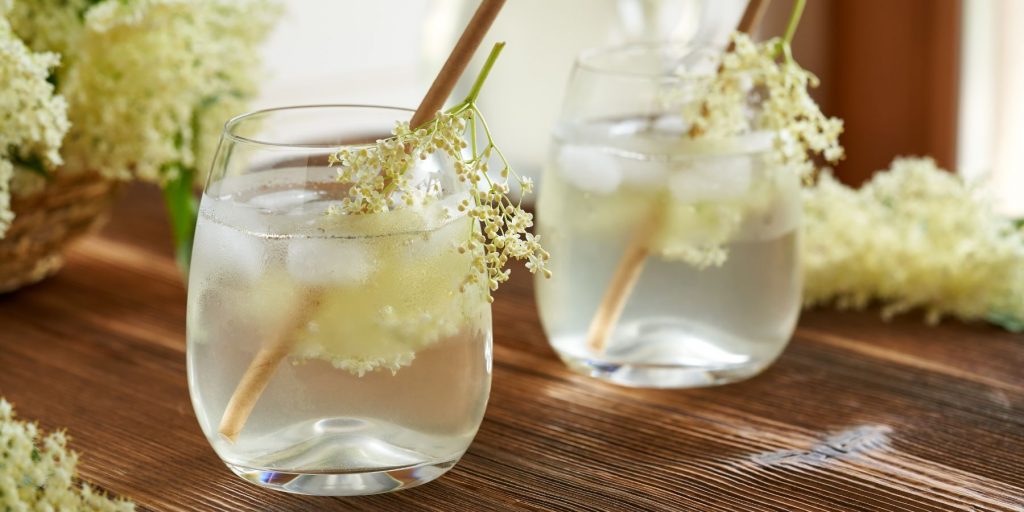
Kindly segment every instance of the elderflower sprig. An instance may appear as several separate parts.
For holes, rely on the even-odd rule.
[[[124,512],[135,510],[134,503],[121,499],[112,499],[87,484],[80,482],[77,476],[78,455],[67,448],[67,435],[60,430],[42,437],[36,424],[17,420],[11,404],[0,397],[0,510],[14,511],[31,510],[91,511]]]
[[[246,100],[256,94],[259,74],[259,44],[269,32],[278,11],[273,0],[138,0],[130,2],[103,0],[84,11],[82,33],[76,36],[71,68],[65,71],[60,90],[68,99],[72,124],[64,150],[69,167],[96,170],[115,179],[135,178],[165,184],[186,177],[189,185],[209,167],[223,121],[243,108]]]
[[[805,0],[796,0],[785,35],[757,44],[747,35],[739,32],[732,34],[730,47],[722,56],[717,71],[697,87],[695,100],[683,102],[683,118],[691,122],[686,134],[691,138],[713,144],[741,139],[761,133],[771,134],[772,146],[765,156],[765,167],[768,172],[795,173],[810,183],[817,171],[814,158],[818,157],[830,163],[836,163],[844,157],[844,151],[838,140],[844,128],[841,119],[824,115],[808,91],[819,84],[818,78],[798,64],[792,56],[790,44],[802,14]],[[702,223],[719,227],[713,241],[698,246],[688,243],[675,245],[674,251],[661,251],[662,256],[686,262],[699,268],[722,265],[728,256],[725,244],[742,225],[741,219],[761,206],[756,189],[751,189],[743,198],[732,204],[719,203]],[[669,91],[665,101],[676,102],[680,96]],[[678,90],[684,98],[694,93]]]
[[[964,320],[988,320],[1010,330],[1024,330],[1024,229],[994,212],[988,202],[953,174],[939,169],[931,159],[899,158],[857,190],[845,186],[824,173],[815,186],[804,191],[804,220],[801,257],[805,277],[804,300],[807,306],[831,303],[843,308],[861,309],[876,301],[883,304],[882,314],[885,318],[913,309],[924,309],[928,323],[935,323],[948,314]]]
[[[102,0],[15,0],[7,17],[15,32],[35,52],[52,52],[61,56],[60,67],[54,70],[51,80],[56,84],[61,84],[69,68],[73,67],[80,50],[81,39],[86,30],[86,17],[87,11]]]
[[[452,160],[457,178],[469,187],[469,196],[458,204],[457,211],[475,220],[476,225],[466,241],[459,246],[459,252],[474,254],[473,271],[466,278],[462,287],[484,283],[492,292],[509,279],[510,271],[504,267],[511,260],[524,260],[530,273],[552,274],[545,266],[550,254],[540,245],[540,237],[528,232],[533,225],[533,215],[522,208],[522,197],[533,190],[533,181],[515,172],[494,140],[493,134],[476,103],[481,88],[505,43],[497,43],[490,54],[466,99],[449,110],[440,112],[424,126],[413,128],[406,122],[397,122],[391,137],[362,148],[343,148],[331,156],[331,164],[338,166],[337,180],[349,186],[348,196],[334,212],[348,215],[386,212],[399,207],[415,207],[436,199],[444,192],[436,181],[425,188],[409,177],[417,159],[424,160],[439,152]],[[493,156],[501,163],[500,178],[494,178],[488,173]],[[519,199],[513,200],[510,196],[512,182],[519,188]]]
[[[63,162],[58,150],[69,127],[66,101],[54,92],[54,87],[47,80],[51,70],[58,65],[61,56],[47,52],[34,52],[14,33],[6,18],[7,12],[11,7],[9,0],[0,0],[0,83],[4,84],[0,90],[0,236],[1,238],[15,215],[10,209],[11,192],[18,193],[12,186],[17,174],[24,174],[28,169],[43,173]]]
[[[844,158],[844,150],[837,140],[844,129],[842,119],[824,115],[808,92],[819,85],[818,78],[800,66],[793,57],[790,44],[801,16],[805,0],[797,0],[784,36],[756,44],[744,33],[733,33],[731,40],[731,49],[723,55],[720,68],[708,84],[701,101],[688,106],[699,110],[688,114],[694,122],[690,134],[695,137],[727,138],[758,131],[766,131],[776,134],[771,155],[775,163],[794,169],[806,177],[811,177],[816,169],[812,157],[816,155],[833,164]],[[757,103],[751,109],[751,98]]]
[[[17,118],[49,121],[37,111],[57,109],[56,101],[27,103],[11,109],[10,98],[18,93],[17,87],[9,88],[5,69],[13,59],[17,65],[33,64],[20,49],[9,48],[9,24],[19,43],[37,52],[35,67],[43,57],[53,59],[40,81],[56,91],[64,126],[47,132],[47,143],[59,131],[52,152],[60,151],[60,161],[47,162],[38,154],[29,162],[39,172],[52,162],[60,172],[94,171],[113,179],[141,179],[163,185],[179,263],[187,273],[198,206],[191,192],[195,182],[203,180],[215,152],[223,121],[242,110],[247,100],[256,93],[260,72],[258,46],[271,29],[282,6],[275,0],[0,0],[0,84],[11,90],[0,90],[0,115],[13,111]],[[15,171],[12,164],[0,156],[0,235],[12,216],[7,205],[9,192],[29,194],[46,186],[41,176]],[[26,137],[39,134],[29,130],[10,130]],[[7,130],[0,119],[0,142]],[[7,148],[0,143],[0,154]]]

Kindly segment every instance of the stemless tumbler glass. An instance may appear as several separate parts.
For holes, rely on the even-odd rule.
[[[736,381],[758,374],[781,353],[793,332],[800,307],[801,280],[797,252],[801,181],[792,169],[773,164],[768,155],[775,135],[764,132],[720,139],[691,136],[692,116],[701,115],[701,93],[717,68],[717,51],[662,44],[626,46],[583,53],[575,66],[543,179],[537,208],[538,231],[552,254],[553,279],[535,282],[540,315],[552,347],[573,370],[622,385],[650,387],[696,387]]]
[[[189,280],[187,346],[189,388],[198,421],[215,451],[234,473],[257,485],[297,493],[328,495],[369,494],[407,488],[435,479],[453,466],[469,446],[481,422],[489,393],[491,370],[491,318],[485,292],[459,288],[471,268],[471,256],[455,250],[474,228],[469,217],[455,213],[459,202],[469,197],[467,187],[456,178],[453,163],[437,155],[421,161],[406,175],[426,199],[385,213],[345,214],[339,206],[350,188],[338,181],[328,156],[344,146],[356,151],[388,135],[396,121],[410,118],[411,111],[394,108],[338,105],[271,109],[239,116],[226,124],[202,200]]]

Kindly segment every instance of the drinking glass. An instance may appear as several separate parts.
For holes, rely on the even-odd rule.
[[[271,109],[243,115],[227,122],[201,202],[188,289],[187,357],[189,388],[199,424],[218,456],[239,476],[257,485],[297,493],[324,495],[370,494],[412,487],[437,478],[456,463],[473,440],[486,408],[491,378],[491,314],[485,291],[460,286],[471,269],[471,256],[455,249],[475,228],[469,218],[456,212],[458,203],[469,196],[466,186],[456,178],[453,163],[439,154],[420,161],[406,175],[427,200],[383,213],[344,214],[339,206],[349,192],[328,157],[344,146],[355,152],[388,135],[396,121],[410,118],[412,111],[384,107],[333,105]]]
[[[720,53],[716,49],[667,44],[642,44],[584,52],[575,65],[540,187],[537,209],[539,233],[553,256],[549,266],[555,277],[535,281],[540,317],[551,345],[572,370],[626,386],[678,388],[715,385],[748,378],[764,370],[782,352],[794,330],[801,303],[801,280],[798,258],[801,183],[797,173],[769,158],[775,134],[757,132],[728,138],[690,137],[693,117],[702,113],[701,94],[716,70]]]

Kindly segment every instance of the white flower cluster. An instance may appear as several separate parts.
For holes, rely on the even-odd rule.
[[[76,59],[79,40],[86,30],[84,22],[86,11],[101,0],[13,0],[13,5],[7,16],[16,33],[29,47],[38,52],[52,52],[61,55],[60,72],[68,70]],[[63,73],[57,73],[57,82],[62,81]]]
[[[161,183],[174,179],[184,170],[199,178],[210,163],[223,121],[243,110],[243,100],[254,93],[257,73],[257,45],[268,31],[276,11],[272,0],[0,0],[0,163],[0,237],[13,217],[9,207],[10,193],[29,193],[43,185],[42,177],[29,173],[62,165],[72,170],[95,170],[117,179],[136,177]]]
[[[443,192],[436,182],[424,190],[421,183],[411,183],[408,176],[417,159],[425,159],[439,150],[452,161],[459,181],[468,184],[470,197],[457,206],[458,211],[478,221],[479,225],[460,248],[460,252],[476,255],[472,264],[475,271],[468,275],[463,286],[484,283],[492,291],[509,278],[510,272],[505,266],[510,259],[524,260],[530,272],[551,275],[545,264],[550,255],[540,246],[540,238],[527,231],[533,224],[532,214],[521,208],[521,196],[532,192],[533,182],[527,177],[520,177],[512,169],[494,142],[485,120],[472,102],[465,102],[448,112],[441,112],[425,126],[412,131],[407,122],[399,122],[393,132],[393,137],[379,141],[373,146],[357,149],[343,148],[331,157],[331,163],[339,165],[338,180],[349,185],[349,195],[340,210],[346,214],[381,213],[402,205],[413,206],[438,197]],[[499,157],[504,166],[500,173],[502,180],[493,180],[488,173],[488,162],[493,154]],[[509,197],[509,179],[514,179],[522,192],[519,201],[513,202]],[[478,124],[484,131],[486,144],[478,148],[476,133]]]
[[[678,206],[671,205],[668,212],[662,212],[659,229],[651,247],[658,255],[667,260],[684,262],[699,270],[721,266],[728,260],[728,252],[725,246],[735,235],[742,225],[747,212],[750,208],[746,205],[723,201],[715,203],[709,202],[703,204]],[[646,222],[656,222],[652,219]]]
[[[0,0],[0,108],[0,237],[5,232],[14,215],[10,210],[11,183],[15,170],[14,161],[37,161],[40,166],[51,167],[62,164],[59,148],[68,128],[67,106],[62,97],[55,96],[53,87],[47,80],[50,70],[58,64],[59,56],[52,53],[37,53],[28,48],[13,32],[4,15],[11,7],[10,0]]]
[[[841,308],[863,308],[874,300],[884,304],[883,315],[887,317],[913,309],[924,309],[928,323],[938,322],[942,316],[952,315],[965,320],[987,319],[1012,330],[1024,329],[1024,229],[991,211],[988,202],[951,173],[939,170],[932,159],[903,158],[895,160],[890,169],[879,173],[859,190],[849,189],[825,173],[816,185],[804,191],[805,218],[802,256],[805,278],[804,300],[808,306],[832,302]]]
[[[66,448],[67,438],[63,432],[58,431],[42,437],[36,425],[15,419],[12,405],[0,397],[0,509],[12,512],[20,512],[53,510],[68,511],[125,512],[135,510],[134,504],[123,499],[113,500],[86,484],[78,482],[76,468],[78,456]]]
[[[204,170],[212,157],[223,121],[243,110],[242,100],[254,94],[258,67],[256,47],[270,28],[275,11],[267,0],[106,0],[90,8],[85,15],[85,31],[79,38],[75,62],[60,90],[68,97],[72,124],[65,153],[70,166],[97,170],[117,178],[137,177],[158,182],[174,180],[181,169]]]
[[[842,119],[825,116],[809,93],[809,88],[818,86],[818,80],[814,75],[799,66],[791,56],[788,43],[776,38],[762,43],[755,43],[744,33],[734,33],[732,37],[733,49],[723,55],[720,70],[711,80],[700,101],[690,106],[699,110],[687,116],[694,121],[691,134],[712,139],[726,139],[751,132],[766,131],[776,134],[773,155],[778,163],[793,168],[805,176],[810,176],[815,169],[811,157],[816,154],[833,163],[843,158],[843,150],[837,140],[843,129]]]
[[[816,171],[815,155],[834,164],[845,156],[838,140],[843,128],[842,120],[825,116],[809,93],[809,89],[818,85],[818,79],[795,63],[786,40],[777,38],[756,44],[744,33],[733,33],[731,46],[722,56],[717,71],[704,82],[693,87],[692,81],[685,81],[686,88],[665,96],[671,104],[682,102],[682,117],[690,122],[686,135],[702,144],[715,145],[748,138],[753,141],[765,133],[771,137],[771,146],[761,163],[767,172],[793,174],[811,181]],[[723,265],[729,254],[724,246],[741,227],[746,217],[764,209],[767,198],[779,194],[782,190],[764,190],[760,187],[752,187],[743,197],[731,203],[719,201],[711,208],[705,208],[701,215],[704,232],[711,233],[706,226],[717,226],[713,236],[698,244],[682,239],[675,241],[667,237],[672,250],[660,252],[664,256],[689,263],[699,268]],[[702,229],[698,226],[684,226],[689,230]]]

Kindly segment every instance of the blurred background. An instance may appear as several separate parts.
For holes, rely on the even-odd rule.
[[[1024,0],[810,0],[793,47],[798,60],[822,80],[816,95],[825,113],[845,118],[847,158],[835,171],[845,182],[859,184],[898,155],[932,155],[940,165],[991,191],[999,209],[1009,215],[1024,216],[1024,20]],[[305,103],[369,103],[415,107],[478,3],[474,0],[289,0],[284,17],[264,49],[267,76],[257,107]],[[634,41],[671,39],[722,45],[744,9],[746,0],[510,0],[488,39],[510,42],[481,99],[481,105],[518,170],[537,177],[575,55],[583,48]],[[782,34],[791,6],[790,0],[774,0],[758,37],[765,38]]]

